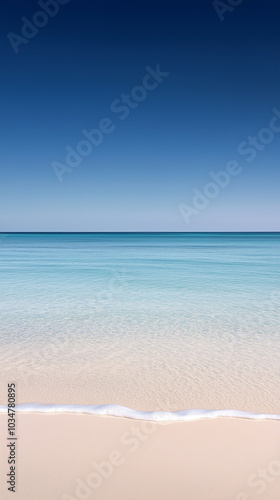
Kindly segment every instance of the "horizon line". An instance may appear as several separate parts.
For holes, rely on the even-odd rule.
[[[0,235],[3,234],[279,234],[280,231],[0,231]]]

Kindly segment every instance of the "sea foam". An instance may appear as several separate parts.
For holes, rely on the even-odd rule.
[[[58,414],[83,414],[105,416],[103,415],[111,416],[122,417],[140,420],[159,421],[168,421],[172,422],[181,421],[191,421],[209,418],[227,417],[234,418],[239,418],[257,420],[280,420],[280,415],[272,414],[253,413],[245,411],[232,410],[228,409],[222,410],[207,410],[195,409],[183,410],[175,412],[159,411],[137,411],[123,406],[115,405],[68,405],[26,403],[15,406],[16,413],[35,413]],[[0,405],[0,413],[7,413],[7,406]]]

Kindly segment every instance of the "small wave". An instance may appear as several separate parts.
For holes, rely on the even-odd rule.
[[[74,414],[103,415],[129,418],[138,420],[161,421],[191,421],[209,418],[227,417],[234,418],[239,418],[257,420],[280,420],[280,415],[270,414],[253,413],[245,411],[231,410],[207,410],[195,409],[183,410],[175,412],[159,411],[137,411],[123,406],[115,405],[67,405],[26,403],[25,403],[17,405],[15,409],[17,413],[36,413],[59,414]],[[0,413],[7,413],[7,406],[0,405]]]

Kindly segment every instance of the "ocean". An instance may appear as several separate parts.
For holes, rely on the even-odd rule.
[[[114,404],[145,411],[157,410],[176,411],[188,409],[231,409],[280,414],[280,233],[169,233],[33,234],[0,234],[1,323],[0,328],[0,369],[1,373],[0,404],[6,404],[6,382],[15,381],[18,387],[18,403],[78,404],[85,405]]]

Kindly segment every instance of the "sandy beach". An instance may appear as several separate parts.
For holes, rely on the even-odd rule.
[[[277,500],[280,496],[280,421],[264,420],[257,421],[248,419],[223,417],[185,422],[155,422],[110,416],[100,416],[80,414],[62,414],[18,413],[17,418],[16,471],[17,492],[12,495],[16,500],[85,500],[89,499],[106,500],[232,500],[251,500],[259,498],[265,500]],[[6,416],[3,412],[0,416],[1,454],[1,471],[7,470],[8,449],[6,445]],[[1,474],[0,497],[4,500],[11,498],[11,494]]]

